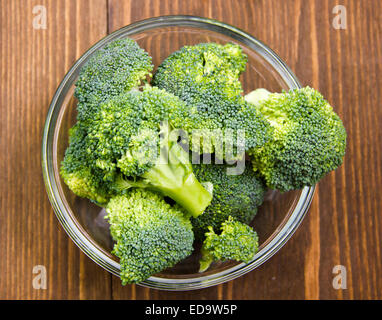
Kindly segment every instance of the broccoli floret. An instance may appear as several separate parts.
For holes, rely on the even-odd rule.
[[[247,263],[251,261],[258,249],[258,237],[256,232],[249,226],[233,219],[232,217],[229,217],[221,226],[220,234],[215,232],[212,227],[209,227],[209,232],[206,233],[206,238],[203,243],[201,251],[202,255],[200,262],[200,272],[207,270],[212,262],[217,261],[233,260]]]
[[[78,100],[77,109],[78,113],[77,122],[69,134],[69,146],[65,152],[65,156],[60,169],[62,178],[72,191],[80,197],[85,197],[100,205],[104,205],[113,194],[110,185],[114,178],[113,171],[108,175],[104,173],[107,168],[102,168],[102,159],[95,167],[88,135],[93,119],[99,111],[100,105],[109,99],[122,93],[136,88],[146,76],[151,75],[152,66],[151,57],[132,40],[127,38],[114,41],[94,53],[81,69],[77,82],[74,95]]]
[[[74,96],[78,99],[77,111],[78,109],[78,119],[83,120],[91,118],[98,109],[99,105],[111,98],[139,86],[142,81],[148,76],[151,76],[151,72],[153,68],[152,62],[152,58],[142,49],[138,45],[134,40],[127,38],[116,40],[96,51],[81,69],[76,85]]]
[[[116,242],[112,251],[120,260],[120,276],[123,284],[140,282],[165,269],[171,267],[191,254],[193,249],[194,238],[190,221],[185,217],[181,208],[172,206],[165,202],[162,196],[146,190],[134,189],[125,195],[117,196],[111,199],[106,208],[107,218],[110,224],[110,231],[113,238]]]
[[[184,124],[187,125],[188,117],[197,111],[189,107],[179,98],[160,89],[146,86],[143,91],[132,91],[116,97],[101,105],[89,128],[84,149],[90,159],[90,167],[103,171],[102,181],[108,181],[115,194],[119,194],[132,187],[147,188],[157,191],[171,198],[186,209],[193,217],[201,214],[211,201],[212,196],[198,181],[192,171],[192,166],[187,153],[177,142],[178,135],[173,133],[178,133],[171,126],[173,119],[180,117],[184,119]]]
[[[86,152],[86,145],[87,125],[81,122],[77,122],[69,131],[69,145],[66,150],[64,159],[61,164],[60,172],[61,176],[70,189],[78,196],[87,198],[99,205],[105,205],[111,196],[106,183],[102,178],[103,174],[99,169],[91,167],[89,164],[89,158]]]
[[[316,184],[326,174],[341,165],[345,154],[346,144],[346,131],[340,118],[320,93],[309,87],[279,93],[270,93],[263,89],[258,89],[246,96],[246,100],[253,103],[256,109],[263,114],[273,129],[272,139],[261,148],[253,148],[248,152],[252,160],[254,169],[259,171],[264,177],[269,188],[278,190],[282,192]]]
[[[220,159],[232,160],[243,157],[245,149],[263,145],[268,138],[269,125],[254,108],[248,108],[242,94],[243,92],[239,76],[245,69],[247,57],[238,45],[229,43],[225,45],[213,43],[202,43],[192,46],[185,46],[178,51],[173,53],[163,61],[154,74],[152,84],[178,96],[190,106],[196,107],[199,113],[188,133],[192,138],[190,144],[193,151],[197,153],[213,153]],[[179,123],[174,123],[178,126],[182,125],[181,118]]]
[[[197,239],[204,239],[204,235],[208,230],[208,226],[212,227],[215,232],[219,232],[220,226],[230,216],[243,223],[249,224],[257,213],[258,207],[262,204],[266,190],[265,184],[254,171],[250,162],[247,162],[243,173],[236,175],[231,175],[227,173],[228,165],[224,164],[193,164],[193,171],[197,178],[201,183],[208,182],[212,183],[213,187],[212,193],[213,197],[211,202],[202,215],[191,219],[194,229],[194,234]]]

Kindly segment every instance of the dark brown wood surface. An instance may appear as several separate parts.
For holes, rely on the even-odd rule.
[[[105,0],[0,0],[0,94],[0,131],[0,299],[382,299],[382,210],[382,128],[382,2],[378,0],[341,0],[346,10],[346,29],[333,28],[335,0],[243,0],[239,1],[229,0],[137,0],[133,1]],[[79,250],[65,233],[54,214],[46,194],[42,176],[40,151],[43,127],[50,100],[65,73],[87,48],[109,33],[134,21],[165,14],[187,14],[214,18],[236,26],[250,33],[270,46],[291,68],[303,84],[315,87],[324,94],[342,118],[348,133],[347,154],[343,165],[320,182],[311,207],[301,226],[289,242],[272,258],[256,270],[231,282],[206,289],[188,292],[167,292],[147,289],[137,285],[121,286],[118,278],[111,275],[93,262]],[[33,268],[38,264],[47,268],[47,289],[33,289]],[[33,29],[33,9],[38,4],[47,8],[47,29]],[[347,272],[347,289],[332,288],[335,265],[343,265]]]

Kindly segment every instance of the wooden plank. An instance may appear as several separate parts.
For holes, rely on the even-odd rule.
[[[106,34],[106,0],[72,1],[11,1],[1,0],[1,119],[1,160],[0,213],[1,217],[0,230],[0,250],[2,257],[0,264],[1,275],[0,280],[0,297],[4,299],[49,299],[110,298],[110,275],[101,268],[97,266],[76,247],[66,234],[53,213],[45,191],[41,169],[41,142],[44,123],[50,101],[58,85],[74,61],[90,46]],[[44,265],[47,271],[47,289],[34,290],[32,283],[34,276],[33,267],[37,265]],[[34,29],[34,19],[42,12],[34,7],[39,5],[46,9],[46,29]]]

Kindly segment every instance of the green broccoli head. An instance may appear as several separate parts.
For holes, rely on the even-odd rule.
[[[185,83],[180,83],[179,80],[189,82],[189,84],[205,86],[209,89],[211,81],[216,82],[221,88],[222,94],[230,98],[234,98],[243,93],[241,84],[238,80],[241,73],[246,69],[247,57],[242,51],[241,47],[237,45],[229,43],[225,45],[214,43],[201,43],[193,46],[183,46],[180,50],[173,53],[162,62],[155,73],[153,79],[153,84],[161,84],[175,91],[186,90]],[[191,96],[190,99],[195,99],[199,101],[201,97]]]
[[[246,96],[246,100],[253,103],[257,110],[263,114],[273,129],[272,139],[262,147],[250,149],[249,153],[255,169],[263,175],[269,188],[276,189],[282,192],[316,184],[322,177],[342,164],[346,146],[346,131],[340,118],[320,93],[309,87],[281,93],[268,93],[263,89],[258,89]]]
[[[151,63],[151,57],[132,40],[127,38],[114,41],[94,53],[81,69],[74,94],[78,101],[77,108],[78,112],[77,123],[70,131],[69,146],[65,152],[65,156],[60,169],[62,178],[72,191],[79,196],[88,198],[100,205],[104,205],[113,194],[111,182],[115,179],[115,173],[108,162],[103,158],[96,159],[92,147],[92,139],[90,133],[93,121],[97,115],[100,107],[105,101],[122,93],[133,89],[139,85],[141,81],[149,75],[153,67]]]
[[[193,151],[199,153],[216,153],[220,158],[231,160],[243,156],[244,149],[262,145],[268,138],[269,126],[255,108],[248,108],[242,94],[243,92],[239,76],[245,69],[247,57],[239,46],[231,43],[224,45],[213,43],[203,43],[192,46],[185,46],[165,59],[156,71],[153,77],[152,84],[178,96],[190,106],[198,108],[198,115],[188,133],[192,138],[190,145]],[[182,125],[182,120],[178,119],[176,126]]]
[[[111,195],[106,181],[103,180],[103,175],[102,171],[89,165],[89,158],[84,150],[86,150],[86,131],[87,127],[85,123],[78,122],[69,130],[69,145],[65,152],[65,156],[61,164],[60,171],[61,176],[70,189],[78,196],[87,198],[99,205],[103,205],[107,203]]]
[[[129,177],[137,177],[148,171],[154,165],[160,150],[160,134],[166,134],[164,125],[161,129],[161,124],[168,123],[169,131],[174,114],[185,119],[186,124],[188,115],[192,115],[196,111],[187,107],[184,102],[175,96],[155,87],[145,86],[143,91],[131,91],[120,95],[100,105],[99,112],[93,115],[93,120],[88,129],[87,143],[89,148],[88,153],[94,160],[94,165],[105,170],[105,174],[114,172],[120,169],[123,174]]]
[[[192,118],[192,113],[197,111],[189,107],[179,98],[160,89],[147,86],[141,91],[131,91],[115,97],[100,105],[98,111],[88,123],[85,136],[77,148],[86,158],[85,166],[93,172],[97,172],[102,182],[107,185],[111,194],[120,194],[133,187],[146,188],[160,192],[176,201],[186,209],[194,216],[201,214],[212,199],[211,195],[198,181],[193,173],[188,154],[177,142],[178,135],[173,133],[177,133],[171,126],[172,120],[177,117],[182,117],[186,126],[188,115]]]
[[[233,219],[231,216],[226,221],[221,224],[220,233],[215,233],[212,227],[209,227],[209,232],[206,233],[206,237],[203,243],[201,251],[202,253],[202,257],[200,261],[200,272],[207,270],[212,262],[217,261],[235,260],[235,261],[247,263],[251,261],[258,249],[258,237],[256,232],[249,226]]]
[[[151,76],[151,72],[153,68],[151,57],[142,49],[138,45],[134,40],[127,38],[116,40],[96,51],[81,69],[76,85],[74,96],[78,99],[78,118],[81,120],[90,119],[97,110],[100,104],[115,96],[128,91],[138,86],[147,76]]]
[[[162,196],[146,190],[134,189],[125,195],[117,196],[111,199],[106,208],[108,222],[110,223],[110,231],[113,238],[116,242],[112,251],[120,260],[120,275],[123,284],[140,282],[161,271],[174,265],[188,256],[192,253],[194,237],[191,224],[180,207],[174,207],[165,202]]]
[[[194,229],[194,234],[197,239],[204,239],[206,233],[211,226],[215,232],[219,232],[220,226],[230,216],[243,223],[249,224],[257,213],[258,208],[263,202],[266,189],[264,182],[258,176],[254,171],[250,162],[247,162],[243,173],[236,175],[231,175],[226,171],[231,166],[220,164],[193,164],[193,171],[200,183],[209,182],[213,184],[213,197],[211,202],[202,215],[191,219]]]

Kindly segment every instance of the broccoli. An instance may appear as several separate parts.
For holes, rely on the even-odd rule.
[[[194,173],[199,181],[203,184],[203,182],[209,182],[213,184],[213,188],[212,192],[213,196],[212,201],[203,214],[195,218],[191,218],[194,230],[195,237],[203,240],[205,232],[207,232],[210,225],[216,233],[218,232],[222,223],[230,216],[243,223],[249,224],[257,213],[258,207],[262,204],[266,190],[265,184],[254,171],[250,162],[247,162],[243,173],[239,175],[231,175],[227,174],[228,165],[224,164],[194,164],[193,169]]]
[[[165,269],[171,267],[191,254],[193,250],[193,244],[194,238],[191,224],[180,207],[168,205],[160,194],[141,189],[132,189],[125,195],[120,195],[111,199],[106,208],[107,214],[106,218],[110,224],[110,233],[116,242],[112,251],[120,260],[120,276],[123,284],[140,282]]]
[[[120,94],[131,90],[139,86],[141,82],[151,75],[153,67],[152,62],[152,58],[142,49],[138,45],[134,40],[127,38],[116,40],[96,51],[81,69],[79,75],[74,94],[78,101],[77,107],[79,120],[85,120],[91,118],[98,109],[99,105],[111,98]]]
[[[224,45],[213,43],[201,43],[193,46],[185,46],[178,51],[173,53],[164,60],[153,75],[152,84],[178,96],[190,106],[197,108],[199,114],[191,127],[192,131],[187,132],[192,139],[190,143],[192,151],[200,154],[205,153],[214,153],[217,158],[231,161],[236,159],[243,158],[245,149],[261,146],[268,140],[269,125],[256,109],[248,107],[243,95],[243,91],[239,76],[245,69],[247,58],[240,46],[230,43]],[[179,122],[174,124],[181,127],[182,122],[179,118]]]
[[[314,185],[325,175],[342,164],[346,146],[346,131],[340,118],[320,93],[309,87],[279,93],[270,93],[263,89],[256,90],[245,97],[248,102],[252,102],[256,109],[263,114],[273,129],[272,138],[263,147],[253,148],[248,152],[252,160],[254,169],[259,171],[263,176],[269,188],[278,190],[282,192]]]
[[[230,216],[226,221],[221,224],[220,234],[215,232],[212,227],[210,227],[202,246],[201,253],[202,251],[202,257],[200,260],[200,272],[203,272],[207,270],[212,262],[219,261],[233,260],[247,263],[251,261],[258,249],[258,237],[256,232],[248,225],[235,220]]]
[[[120,194],[133,187],[146,188],[160,192],[164,195],[169,197],[181,205],[193,216],[201,214],[211,201],[212,196],[199,182],[193,173],[191,163],[188,158],[188,154],[177,142],[177,131],[171,127],[172,120],[178,117],[183,118],[186,126],[188,117],[192,117],[192,113],[196,113],[196,109],[190,108],[179,98],[160,89],[147,86],[141,91],[131,91],[115,97],[100,105],[98,112],[93,115],[93,119],[87,127],[87,136],[77,144],[77,149],[85,155],[87,161],[85,166],[93,172],[97,172],[97,177],[104,184],[111,195]],[[71,158],[63,160],[70,163]]]
[[[120,259],[120,275],[123,284],[140,282],[174,265],[192,254],[195,239],[201,242],[200,272],[207,270],[212,262],[231,260],[250,263],[259,248],[258,234],[249,225],[263,201],[268,187],[283,192],[313,185],[329,172],[341,165],[346,149],[346,132],[341,120],[321,94],[309,87],[278,93],[271,93],[264,89],[258,89],[244,96],[240,74],[246,70],[247,58],[241,47],[235,44],[202,43],[184,47],[168,56],[159,66],[148,84],[153,68],[151,57],[132,39],[117,39],[96,52],[82,67],[76,85],[74,94],[77,99],[77,123],[69,130],[69,144],[60,168],[61,178],[76,195],[87,198],[106,209],[111,235],[115,242],[112,253]],[[215,164],[200,163],[194,156],[209,158],[215,154]],[[234,160],[245,166],[232,167]]]
[[[106,183],[103,179],[103,174],[101,170],[90,166],[89,163],[89,158],[86,149],[86,145],[87,127],[85,123],[78,121],[69,131],[69,145],[65,152],[65,157],[61,164],[60,171],[61,176],[70,189],[78,196],[87,198],[99,205],[105,205],[108,201],[111,195],[110,191]]]

